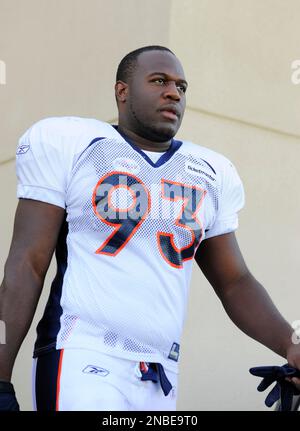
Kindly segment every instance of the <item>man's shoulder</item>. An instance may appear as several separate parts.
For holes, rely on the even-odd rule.
[[[224,155],[216,151],[204,146],[195,143],[190,141],[182,140],[183,144],[182,147],[182,151],[188,156],[196,160],[199,159],[203,160],[210,164],[214,169],[218,170],[223,169],[227,167],[232,165],[231,161]]]
[[[44,118],[38,121],[31,126],[29,130],[33,132],[39,133],[43,133],[53,135],[58,135],[66,137],[72,137],[82,133],[95,132],[108,131],[112,129],[111,125],[103,121],[97,119],[81,117],[71,116],[63,116],[59,117],[50,117]]]
[[[117,133],[113,126],[108,123],[96,119],[71,116],[65,116],[63,117],[48,117],[40,120],[33,124],[21,137],[19,141],[19,148],[24,148],[24,146],[43,152],[53,150],[65,153],[74,154],[79,153],[85,149],[91,142],[97,138],[110,137],[116,137]]]

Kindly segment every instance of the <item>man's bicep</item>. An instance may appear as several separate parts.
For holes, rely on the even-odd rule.
[[[15,266],[20,262],[26,262],[31,265],[36,273],[43,277],[48,269],[57,241],[58,236],[64,219],[65,210],[58,206],[39,201],[28,199],[20,199],[17,208],[15,216],[13,236],[8,259],[8,262],[13,262]]]
[[[227,234],[216,236],[203,241],[196,252],[195,259],[198,265],[207,279],[214,288],[218,295],[222,294],[226,288],[229,288],[235,282],[249,273],[249,271],[244,260],[237,242],[234,232]]]

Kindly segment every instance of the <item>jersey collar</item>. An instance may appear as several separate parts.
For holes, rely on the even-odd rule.
[[[137,152],[153,167],[156,168],[161,166],[169,160],[181,146],[183,142],[173,139],[172,140],[170,146],[166,152],[162,153],[161,157],[155,162],[153,162],[147,154],[140,148],[133,143],[128,136],[118,131],[118,127],[117,125],[113,125],[114,128],[125,141]]]

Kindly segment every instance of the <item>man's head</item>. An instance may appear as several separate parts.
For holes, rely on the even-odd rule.
[[[117,72],[115,90],[119,113],[119,125],[125,127],[143,138],[158,142],[168,141],[175,135],[180,126],[183,117],[185,106],[185,93],[187,86],[182,66],[174,53],[167,48],[159,46],[148,46],[133,51],[125,56],[120,63]]]

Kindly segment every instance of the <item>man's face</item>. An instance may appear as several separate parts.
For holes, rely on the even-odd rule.
[[[128,91],[126,101],[123,106],[124,108],[124,117],[127,128],[146,139],[158,142],[163,142],[173,138],[180,126],[183,116],[186,102],[185,97],[185,92],[187,88],[183,69],[177,58],[172,54],[166,51],[148,51],[140,54],[137,61],[137,65],[128,84]]]

